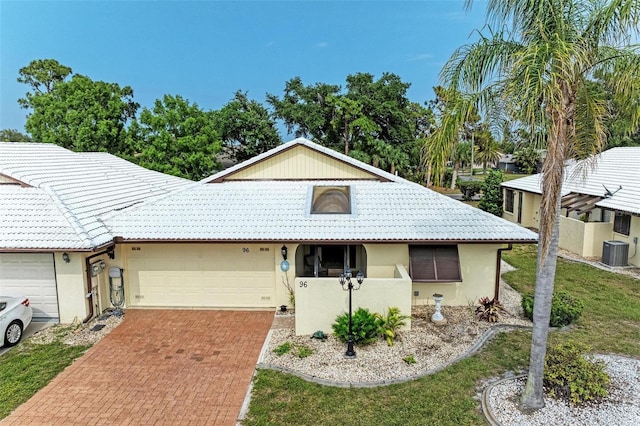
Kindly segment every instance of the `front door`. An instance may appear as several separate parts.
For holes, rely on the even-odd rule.
[[[522,214],[523,194],[522,190],[521,192],[520,190],[518,193],[518,202],[517,219],[517,223],[521,224]]]

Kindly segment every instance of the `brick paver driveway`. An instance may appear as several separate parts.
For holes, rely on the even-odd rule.
[[[51,424],[70,425],[115,424],[119,425],[182,424],[233,425],[236,421],[262,346],[273,319],[273,312],[239,311],[135,310],[127,310],[124,322],[60,374],[48,385],[3,421],[2,425]]]

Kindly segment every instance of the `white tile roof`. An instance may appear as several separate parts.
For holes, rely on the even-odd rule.
[[[113,238],[101,221],[100,216],[113,211],[117,211],[142,202],[148,199],[164,195],[175,189],[193,183],[190,181],[147,170],[107,154],[97,153],[75,153],[53,144],[33,143],[16,143],[0,142],[0,173],[38,189],[48,196],[55,208],[62,212],[72,226],[82,243],[65,246],[67,240],[61,238],[56,247],[86,249],[94,248],[109,242]],[[3,192],[4,202],[24,208],[28,199],[23,197],[16,191]],[[24,248],[33,248],[34,242],[22,241],[17,234],[14,241],[4,241],[0,248],[19,247],[24,244]],[[51,220],[51,235],[63,231],[59,222]],[[26,223],[16,222],[12,226],[24,226],[25,234],[31,231]],[[46,223],[48,215],[43,212],[42,217],[38,219],[42,224]],[[43,239],[41,248],[49,248],[51,243]],[[2,216],[0,220],[3,225],[8,216]]]
[[[6,249],[39,249],[43,248],[54,249],[83,249],[90,245],[89,238],[73,225],[48,194],[38,188],[23,188],[16,185],[0,185],[0,247]]]
[[[537,241],[537,234],[519,226],[410,182],[342,181],[241,181],[208,184],[204,182],[166,197],[121,213],[105,220],[114,235],[120,235],[129,240],[256,241],[501,241]],[[317,185],[351,185],[353,196],[353,214],[321,214],[313,215],[309,214],[312,186]]]
[[[604,197],[607,190],[614,194],[596,203],[598,207],[627,212],[634,214],[640,214],[640,147],[620,147],[608,150],[590,159],[566,166],[565,171],[565,180],[562,187],[562,195],[574,193]],[[541,194],[541,174],[538,174],[502,183],[504,187]]]

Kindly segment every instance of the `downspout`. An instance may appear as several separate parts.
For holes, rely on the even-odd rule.
[[[512,243],[509,243],[507,248],[501,248],[497,250],[496,274],[495,280],[494,297],[495,300],[498,300],[499,294],[500,285],[501,269],[502,251],[509,251],[513,249]]]
[[[115,246],[111,246],[103,251],[94,254],[89,256],[85,259],[86,277],[87,292],[86,296],[89,302],[89,313],[87,317],[83,321],[83,323],[87,323],[89,321],[94,317],[93,300],[93,294],[91,282],[91,270],[90,263],[91,259],[102,255],[114,252]],[[111,256],[108,257],[112,258]]]

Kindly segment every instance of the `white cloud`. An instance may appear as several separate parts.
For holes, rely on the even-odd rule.
[[[315,47],[318,48],[324,48],[328,47],[329,44],[326,42],[319,42],[315,44]]]

